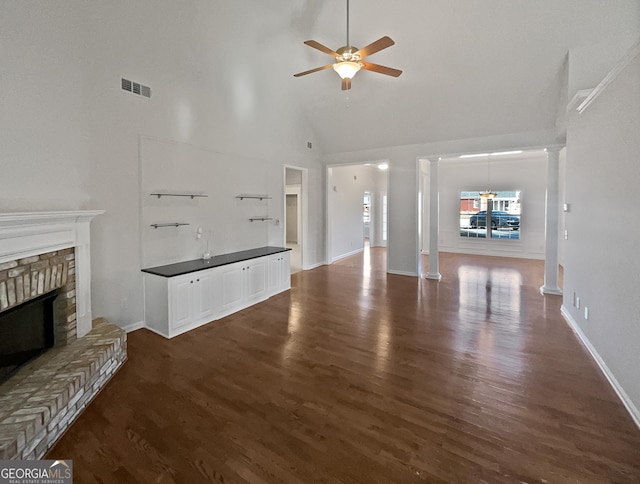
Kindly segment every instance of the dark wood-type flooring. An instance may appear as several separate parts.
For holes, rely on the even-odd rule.
[[[559,313],[561,297],[540,295],[544,265],[539,261],[445,254],[441,256],[442,282],[385,274],[385,250],[375,249],[334,264],[293,275],[293,290],[231,316],[168,341],[145,329],[129,334],[129,360],[47,457],[73,459],[75,483],[326,482],[388,483],[435,482],[547,482],[551,483],[640,482],[640,432],[593,361]]]

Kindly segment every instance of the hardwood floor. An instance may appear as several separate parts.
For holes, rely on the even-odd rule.
[[[321,482],[398,483],[423,482],[562,482],[640,482],[640,433],[605,379],[559,313],[560,297],[539,295],[544,265],[539,261],[442,254],[441,263],[442,282],[386,274],[384,249],[373,249],[367,253],[293,276],[293,290],[231,316],[168,341],[144,329],[129,334],[129,361],[53,449],[48,458],[72,458],[77,483]]]

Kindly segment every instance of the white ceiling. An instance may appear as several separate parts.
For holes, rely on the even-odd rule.
[[[332,58],[303,44],[304,40],[313,39],[335,50],[346,43],[346,0],[282,0],[270,6],[283,9],[276,28],[287,29],[285,36],[291,44],[277,65],[289,65],[288,79],[282,81],[313,127],[318,148],[327,154],[391,146],[470,138],[553,129],[563,81],[563,70],[568,50],[596,44],[625,31],[629,37],[640,36],[640,0],[350,0],[350,44],[360,48],[388,34],[397,44],[371,56],[368,61],[404,70],[398,79],[362,70],[354,77],[351,91],[341,91],[339,77],[331,69],[295,79],[294,73],[331,63]]]

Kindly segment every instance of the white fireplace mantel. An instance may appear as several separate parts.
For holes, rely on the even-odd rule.
[[[0,264],[11,261],[71,247],[75,247],[76,300],[77,336],[82,337],[90,331],[92,322],[91,305],[90,231],[90,222],[96,216],[104,213],[103,209],[90,211],[31,212],[19,213],[0,213]]]

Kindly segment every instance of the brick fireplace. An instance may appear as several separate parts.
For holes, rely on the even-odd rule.
[[[57,290],[58,296],[55,302],[54,316],[55,346],[63,346],[73,341],[77,337],[76,328],[75,281],[75,253],[73,247],[58,251],[54,251],[16,260],[0,263],[0,313],[19,306],[41,295]]]
[[[55,290],[53,308],[54,346],[41,356],[25,364],[0,385],[0,459],[31,459],[43,457],[50,448],[126,360],[126,335],[120,328],[102,319],[92,321],[89,224],[101,211],[0,214],[0,322],[5,311],[18,311],[20,306]]]

